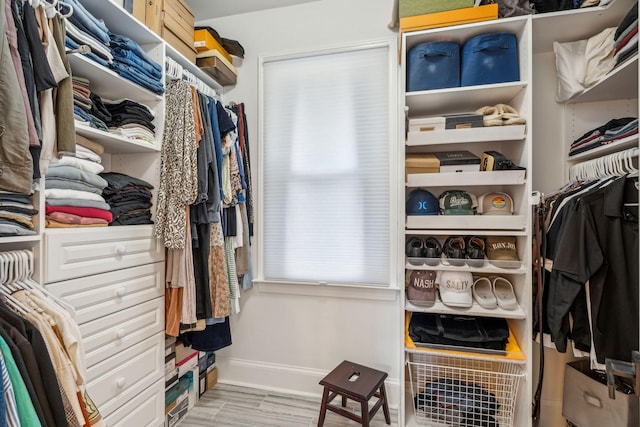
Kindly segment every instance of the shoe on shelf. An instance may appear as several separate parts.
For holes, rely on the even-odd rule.
[[[474,112],[477,114],[483,114],[483,124],[485,127],[494,126],[503,126],[503,120],[501,116],[502,112],[495,106],[484,106]]]
[[[498,306],[506,310],[515,310],[518,306],[517,300],[511,282],[507,279],[503,277],[494,277],[492,283],[492,287]]]
[[[422,253],[424,243],[422,238],[418,237],[411,237],[406,244],[405,252],[407,257],[407,262],[412,265],[417,265],[415,266],[423,265],[424,261]]]
[[[493,309],[498,306],[496,297],[493,291],[493,285],[490,279],[486,277],[479,277],[474,281],[472,290],[474,299],[482,308],[489,309]]]
[[[461,236],[449,236],[446,240],[443,246],[443,265],[461,266],[465,266],[465,257],[466,255],[464,238]]]
[[[466,261],[468,266],[475,267],[480,267],[484,266],[485,260],[485,250],[486,246],[483,238],[476,236],[468,236],[465,238],[466,252]]]
[[[434,266],[439,264],[442,252],[442,248],[440,242],[434,237],[426,237],[423,241],[422,257],[424,258],[424,261],[427,265]]]

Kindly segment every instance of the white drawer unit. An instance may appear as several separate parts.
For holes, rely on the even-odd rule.
[[[49,283],[145,264],[161,261],[164,257],[164,249],[160,241],[155,238],[152,225],[142,225],[138,226],[94,228],[88,231],[84,229],[48,229],[45,235],[46,261],[44,282]]]
[[[112,413],[105,418],[106,424],[110,427],[129,427],[136,426],[155,427],[164,425],[164,415],[165,402],[164,383],[162,380],[155,383],[140,394]]]
[[[76,311],[76,321],[80,324],[97,319],[120,310],[125,309],[164,295],[164,263],[160,262],[91,276],[84,277],[48,285],[46,288],[72,305]]]
[[[161,297],[141,304],[80,325],[86,356],[87,365],[92,366],[99,362],[124,350],[150,336],[163,331],[164,327],[164,303]]]
[[[159,333],[87,369],[87,389],[98,408],[103,415],[108,415],[121,407],[164,376],[164,333]]]

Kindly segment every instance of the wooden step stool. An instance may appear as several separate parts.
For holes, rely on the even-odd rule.
[[[345,360],[319,382],[324,388],[318,423],[318,427],[323,426],[327,409],[331,411],[360,423],[365,427],[369,427],[370,421],[382,405],[386,423],[391,424],[384,383],[387,373],[364,366]],[[348,398],[360,403],[361,409],[360,417],[353,413],[345,410],[347,399]],[[339,394],[342,398],[342,408],[329,403]],[[377,401],[369,412],[368,403],[372,396],[378,397]]]

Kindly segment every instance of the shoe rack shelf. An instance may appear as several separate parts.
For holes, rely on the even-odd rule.
[[[522,141],[526,136],[526,125],[512,125],[508,126],[498,126],[477,128],[455,129],[439,130],[420,132],[408,132],[406,143],[406,147],[412,147],[428,145],[453,144],[460,143],[487,142],[510,141]]]
[[[467,316],[490,317],[498,317],[510,319],[524,319],[527,314],[525,310],[519,306],[512,310],[508,310],[498,307],[491,309],[484,308],[474,301],[472,306],[467,308],[457,307],[451,307],[446,305],[437,297],[434,305],[430,307],[426,307],[414,304],[409,301],[405,301],[405,310],[412,312],[422,312],[442,314],[457,314]]]
[[[436,302],[430,307],[417,305],[408,300],[404,291],[401,298],[403,311],[402,327],[405,328],[405,317],[412,312],[505,318],[521,351],[523,372],[523,381],[517,392],[516,414],[510,426],[524,426],[529,424],[531,419],[529,404],[532,392],[531,305],[531,215],[528,202],[531,191],[530,173],[531,169],[531,64],[532,38],[530,17],[516,17],[484,22],[406,33],[401,36],[403,75],[406,79],[406,62],[409,50],[418,44],[431,41],[450,40],[462,43],[472,37],[482,34],[508,32],[516,35],[518,48],[519,80],[512,82],[421,91],[404,93],[403,100],[406,119],[470,112],[501,103],[513,106],[526,121],[526,125],[517,125],[401,133],[405,143],[401,148],[405,153],[468,150],[479,156],[483,151],[496,150],[526,170],[410,174],[405,177],[404,193],[406,197],[416,188],[425,188],[437,196],[446,190],[454,189],[468,191],[478,196],[487,192],[500,191],[508,193],[514,200],[514,215],[465,215],[405,216],[403,249],[411,236],[436,237],[441,243],[449,236],[517,236],[517,248],[519,260],[508,266],[513,268],[496,267],[487,260],[483,265],[447,265],[439,259],[421,263],[417,258],[400,257],[403,287],[405,283],[405,273],[412,270],[455,271],[471,273],[475,276],[498,276],[506,278],[512,284],[518,305],[514,310],[507,310],[500,307],[489,309],[482,307],[474,300],[470,308],[449,307],[441,301],[436,291]],[[406,411],[402,416],[399,425],[412,427],[425,424],[416,414],[411,391],[407,385],[403,395]],[[405,366],[411,365],[413,349],[403,344],[403,359]],[[431,366],[429,360],[418,368],[429,370],[451,367],[437,364]],[[472,359],[477,356],[460,348],[460,357]],[[483,355],[489,360],[501,360],[498,355]],[[399,168],[405,170],[404,162]]]
[[[441,173],[407,174],[407,187],[444,187],[467,186],[507,185],[523,185],[526,181],[526,170],[505,170],[503,171],[453,172]]]

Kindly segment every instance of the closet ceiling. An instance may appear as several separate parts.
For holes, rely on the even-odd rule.
[[[199,21],[252,12],[295,5],[320,0],[244,0],[240,1],[236,0],[185,0],[194,11],[196,16],[196,21]]]

